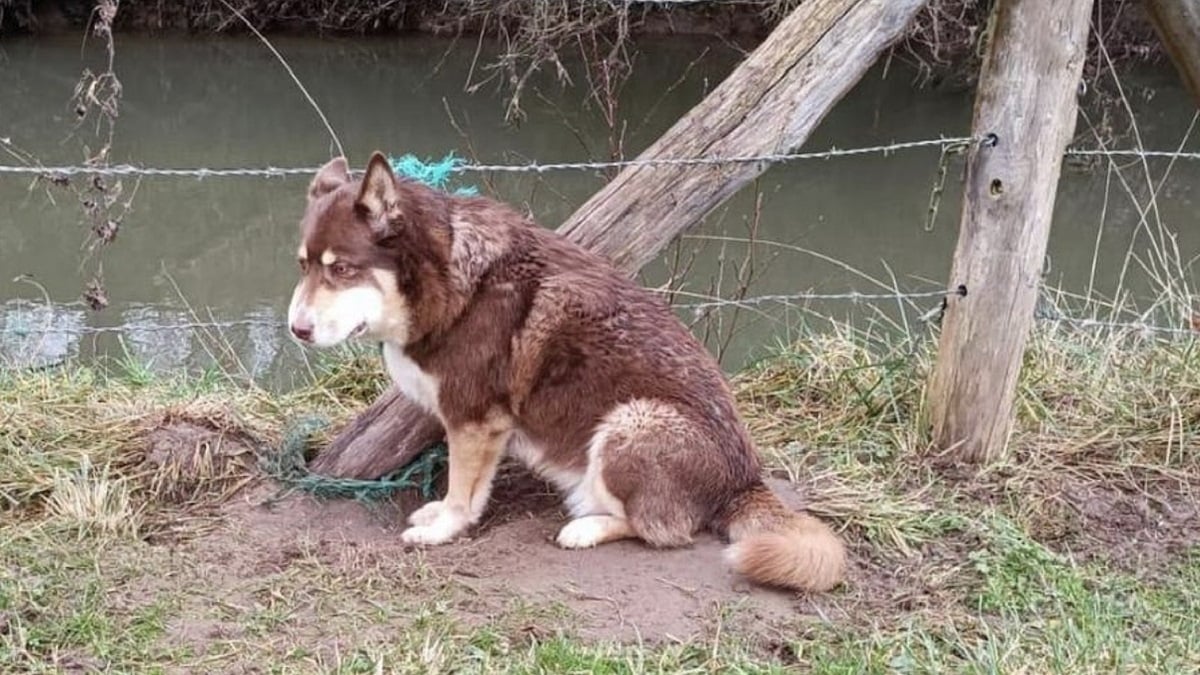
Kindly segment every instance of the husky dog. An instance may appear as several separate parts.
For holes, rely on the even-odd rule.
[[[760,462],[719,365],[658,296],[636,284],[605,259],[536,224],[504,204],[482,197],[452,196],[394,175],[383,154],[373,152],[362,178],[352,178],[344,157],[326,163],[309,185],[298,254],[301,277],[291,299],[288,320],[294,340],[324,349],[356,337],[381,342],[388,374],[406,397],[441,420],[449,446],[448,494],[411,514],[403,541],[427,545],[447,543],[479,521],[487,505],[497,465],[507,452],[560,489],[573,518],[556,535],[559,546],[576,549],[634,537],[653,547],[686,547],[696,532],[707,529],[728,540],[727,562],[745,577],[760,584],[810,591],[827,591],[842,581],[846,565],[843,545],[825,523],[787,508],[762,480]]]

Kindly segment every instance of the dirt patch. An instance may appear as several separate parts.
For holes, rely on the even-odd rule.
[[[1193,471],[1152,468],[1134,469],[1103,462],[1087,464],[1051,464],[1048,459],[1035,457],[1021,460],[1038,463],[1037,471],[1009,470],[963,478],[959,489],[969,502],[1007,512],[1024,526],[1033,539],[1079,563],[1096,563],[1149,581],[1170,570],[1185,552],[1200,545],[1200,486]]]
[[[298,583],[317,568],[328,578],[385,580],[387,597],[418,605],[436,600],[467,625],[528,621],[512,629],[531,633],[562,628],[583,639],[654,643],[711,639],[717,629],[753,636],[759,645],[787,645],[787,638],[830,624],[863,628],[900,624],[916,615],[967,627],[978,620],[964,600],[979,581],[968,560],[982,544],[968,531],[949,533],[902,556],[852,536],[848,583],[833,593],[811,597],[756,587],[730,572],[722,557],[724,545],[712,536],[698,535],[692,547],[657,551],[635,541],[614,542],[586,551],[566,551],[553,543],[559,528],[568,521],[558,494],[511,462],[502,467],[486,518],[465,537],[442,547],[410,548],[400,541],[406,517],[424,501],[413,493],[370,504],[344,499],[321,500],[302,493],[281,494],[279,486],[266,482],[221,505],[219,526],[190,541],[172,544],[192,568],[186,573],[206,583],[198,601],[217,593],[234,607],[270,605],[279,583]],[[1133,492],[1104,483],[1053,476],[1037,489],[1039,504],[1025,511],[1033,537],[1079,560],[1093,560],[1141,575],[1166,569],[1182,550],[1200,543],[1200,512],[1185,486]],[[169,628],[175,642],[201,647],[208,642],[232,639],[245,628],[214,613],[201,613]],[[319,642],[326,638],[320,609],[296,613],[292,629]],[[1002,481],[974,485],[972,500],[982,504],[1008,501]],[[803,505],[796,487],[782,479],[770,479],[773,489],[794,509]],[[327,586],[298,591],[312,609],[336,600]],[[524,618],[520,608],[546,607],[554,617]],[[173,429],[170,438],[200,434],[204,429]],[[381,632],[402,627],[380,624]]]
[[[170,409],[146,421],[139,429],[129,451],[123,457],[123,471],[135,481],[138,501],[147,505],[139,530],[142,539],[153,544],[175,542],[195,536],[221,518],[220,508],[242,490],[265,479],[257,469],[259,443],[228,413],[215,406],[210,410],[182,411]]]
[[[252,579],[282,574],[314,557],[336,577],[383,564],[394,566],[396,578],[418,576],[425,579],[414,592],[432,595],[448,589],[458,618],[468,623],[487,622],[510,615],[514,606],[541,606],[567,610],[569,631],[587,639],[654,642],[695,639],[710,635],[717,623],[758,633],[822,616],[811,598],[752,586],[729,571],[722,559],[723,544],[709,535],[700,536],[689,549],[657,551],[634,541],[615,542],[585,551],[565,551],[553,543],[557,531],[567,521],[557,494],[516,467],[501,471],[488,517],[467,536],[451,544],[424,549],[408,548],[400,539],[406,515],[422,503],[415,495],[370,505],[350,500],[318,500],[302,493],[276,499],[275,488],[262,485],[225,505],[221,526],[189,543],[186,550],[206,561],[197,565],[221,570],[213,585],[235,587],[237,578]],[[214,625],[223,633],[223,625],[202,620],[171,629],[177,640],[202,643]],[[776,480],[773,486],[786,501],[798,506],[798,495],[789,484]]]
[[[105,671],[107,665],[103,660],[81,653],[66,653],[55,659],[54,666],[61,672],[73,675],[99,673]]]
[[[968,560],[982,544],[969,531],[950,533],[901,556],[852,536],[848,583],[831,594],[808,596],[755,587],[729,571],[722,558],[724,545],[713,537],[700,534],[690,548],[656,551],[636,541],[614,542],[586,551],[563,551],[553,540],[567,518],[557,493],[519,467],[508,463],[500,471],[487,517],[465,537],[445,546],[412,549],[400,541],[406,517],[424,501],[412,493],[376,503],[317,499],[301,492],[280,496],[278,485],[262,484],[223,505],[220,526],[181,546],[201,577],[237,606],[270,605],[281,584],[298,583],[319,568],[326,579],[355,579],[351,584],[386,584],[386,597],[411,604],[442,602],[456,619],[470,625],[508,623],[513,631],[534,633],[562,629],[583,639],[654,643],[711,640],[717,630],[736,632],[761,645],[787,645],[787,639],[830,624],[863,629],[899,625],[914,615],[967,627],[979,621],[965,601],[979,581]],[[1030,534],[1077,559],[1093,559],[1137,572],[1166,568],[1182,549],[1200,542],[1197,508],[1182,494],[1130,493],[1105,485],[1075,482],[1055,477],[1056,485],[1045,485]],[[199,646],[211,640],[227,640],[243,628],[216,615],[203,615],[171,627],[174,641]],[[319,641],[328,638],[321,609],[297,613],[291,629]],[[335,601],[335,591],[316,585],[299,592],[311,608]],[[803,505],[796,487],[784,480],[771,479],[772,488],[794,509]],[[1004,499],[994,484],[982,502]],[[521,613],[532,606],[550,613],[532,617]],[[404,628],[380,624],[380,631]]]
[[[230,433],[211,424],[185,419],[168,421],[157,426],[148,432],[144,437],[146,461],[157,468],[178,473],[182,475],[199,477],[227,472],[232,466],[244,471],[248,464],[246,460],[253,456],[253,451],[247,438],[237,433]]]
[[[710,632],[720,606],[738,605],[739,622],[777,624],[792,619],[801,606],[796,596],[753,588],[732,575],[722,563],[722,545],[709,535],[699,537],[691,548],[656,552],[637,542],[622,541],[583,551],[565,551],[554,544],[554,537],[565,520],[534,514],[483,530],[473,539],[427,553],[427,560],[473,590],[480,601],[470,610],[485,618],[499,612],[512,594],[535,602],[559,604],[571,610],[579,634],[587,638],[654,641],[698,639]]]
[[[886,557],[863,551],[855,561],[853,577],[856,581],[849,596],[839,603],[840,612],[833,617],[840,623],[854,623],[870,625],[898,621],[913,613],[932,613],[942,617],[961,607],[963,590],[975,580],[963,570],[972,545],[961,538],[955,537],[927,544],[907,558]]]
[[[1060,506],[1059,510],[1070,524],[1053,545],[1067,552],[1078,560],[1103,562],[1119,570],[1145,577],[1165,571],[1187,550],[1200,545],[1200,508],[1189,486],[1158,484],[1134,491],[1115,485],[1063,481],[1055,491],[1047,492]]]

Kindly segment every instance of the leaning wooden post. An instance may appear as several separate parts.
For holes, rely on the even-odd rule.
[[[1200,106],[1200,0],[1144,0],[1147,12],[1166,50],[1196,102]]]
[[[799,5],[736,70],[637,159],[738,157],[787,152],[802,144],[831,108],[876,61],[879,54],[900,37],[926,0],[809,0]],[[770,166],[766,162],[706,165],[645,165],[626,168],[584,204],[558,230],[630,271],[637,271],[661,252],[680,232],[692,226]]]
[[[935,445],[961,462],[980,463],[1002,456],[1012,427],[1013,404],[1017,379],[1034,311],[1064,151],[1074,131],[1077,114],[1077,94],[1085,52],[1092,0],[997,0],[992,18],[991,39],[978,84],[972,129],[975,136],[989,139],[974,144],[968,154],[961,224],[950,277],[951,287],[965,289],[965,295],[949,298],[928,395]]]
[[[879,54],[899,38],[927,0],[807,0],[798,7],[710,94],[637,158],[714,159],[785,152],[802,144],[827,113],[876,61]],[[708,213],[769,167],[765,162],[633,166],[623,170],[558,229],[587,248],[602,253],[632,275],[662,251],[679,233],[697,224]],[[343,477],[376,478],[406,463],[428,446],[419,442],[441,434],[437,421],[409,402],[392,387],[331,443],[309,466],[314,472]]]

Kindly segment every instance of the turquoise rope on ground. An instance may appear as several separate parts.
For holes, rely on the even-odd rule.
[[[277,452],[263,454],[260,464],[263,471],[286,487],[275,499],[292,490],[298,489],[320,498],[351,498],[359,501],[370,502],[409,490],[418,490],[425,499],[436,497],[435,486],[438,477],[447,464],[447,449],[445,444],[438,444],[423,452],[407,465],[377,480],[363,480],[331,477],[311,473],[307,468],[304,451],[312,435],[328,426],[328,420],[317,416],[307,416],[291,424]]]
[[[428,500],[435,496],[434,486],[439,475],[448,465],[448,449],[444,443],[430,447],[400,469],[377,480],[363,480],[331,477],[310,473],[305,458],[305,449],[312,435],[328,426],[328,421],[321,417],[307,416],[290,425],[280,448],[273,452],[262,452],[260,462],[261,469],[286,487],[272,501],[295,488],[322,498],[348,498],[369,502],[400,492],[416,489]],[[450,153],[438,161],[426,162],[410,154],[388,159],[393,171],[400,176],[421,182],[438,190],[449,191],[451,178],[465,162]],[[454,194],[469,196],[479,193],[474,186],[453,187]]]

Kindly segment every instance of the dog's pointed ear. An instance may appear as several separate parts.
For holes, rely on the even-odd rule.
[[[331,160],[321,167],[311,182],[308,189],[308,199],[312,201],[339,187],[351,179],[346,159],[340,156]]]
[[[370,158],[357,200],[356,204],[368,217],[377,229],[384,229],[400,215],[399,194],[391,167],[382,153],[375,151]]]

